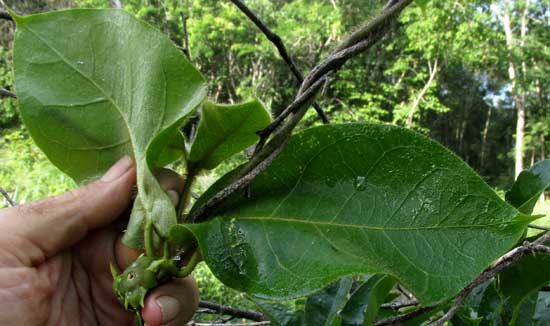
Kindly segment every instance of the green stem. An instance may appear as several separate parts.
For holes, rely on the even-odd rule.
[[[163,258],[168,259],[169,259],[171,255],[170,246],[169,242],[168,241],[164,241],[163,246],[164,250],[163,254]]]
[[[146,255],[152,258],[156,257],[156,254],[154,246],[153,235],[153,224],[152,220],[148,219],[145,226],[144,231],[144,238]]]
[[[198,174],[199,170],[193,166],[188,165],[188,170],[180,200],[177,207],[177,217],[179,221],[181,217],[189,203],[191,196],[191,191],[192,185],[197,174]]]
[[[202,259],[200,252],[201,251],[197,248],[193,254],[188,264],[178,272],[178,278],[184,278],[191,274],[191,273],[195,268],[196,266]]]

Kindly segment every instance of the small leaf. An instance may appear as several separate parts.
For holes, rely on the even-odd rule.
[[[304,310],[293,310],[289,307],[281,303],[277,302],[272,302],[259,299],[255,298],[250,298],[258,307],[261,312],[265,315],[267,319],[271,322],[272,326],[303,326],[304,322]]]
[[[502,316],[504,315],[505,307],[505,300],[498,291],[496,287],[495,282],[491,282],[487,287],[483,295],[479,308],[478,315],[483,318],[481,324],[483,326],[505,326]]]
[[[222,105],[206,102],[202,109],[202,114],[195,139],[192,145],[188,159],[190,164],[194,164],[205,169],[213,169],[224,160],[254,144],[259,138],[256,133],[269,125],[271,121],[271,117],[261,102],[257,100],[234,105]]]
[[[213,215],[217,217],[206,223],[185,225],[195,234],[206,262],[217,277],[228,286],[264,298],[286,298],[306,295],[345,275],[379,273],[394,275],[425,305],[442,301],[456,294],[496,259],[515,244],[531,220],[503,201],[465,164],[442,146],[409,130],[393,126],[366,124],[347,124],[315,127],[293,136],[280,155],[266,171],[255,179],[251,186],[251,199],[236,191]],[[231,179],[231,172],[205,193],[203,198],[208,198]]]
[[[531,168],[520,173],[517,179],[512,186],[512,187],[506,194],[506,200],[524,214],[531,214],[535,206],[538,199],[543,192],[550,187],[550,160],[544,160],[535,164]]]
[[[346,303],[348,294],[351,288],[352,282],[351,278],[342,278],[342,279],[331,284],[319,292],[308,297],[306,302],[305,311],[305,326],[331,326],[333,323],[339,311],[343,308]]]
[[[124,155],[130,155],[136,162],[138,194],[136,206],[143,210],[141,217],[153,219],[157,231],[166,236],[170,226],[177,222],[173,205],[152,174],[153,169],[173,161],[183,154],[183,140],[178,128],[202,101],[206,93],[205,80],[165,35],[121,10],[85,10],[77,9],[15,18],[17,25],[14,49],[16,85],[23,120],[33,139],[54,165],[81,184],[97,179],[115,162]],[[140,244],[142,221],[136,221],[132,216],[131,227],[125,234],[125,243]]]
[[[453,326],[460,326],[465,325],[469,326],[480,325],[483,317],[478,316],[478,311],[485,291],[487,287],[491,284],[492,280],[483,283],[479,285],[470,292],[462,304],[457,314],[451,319]]]
[[[530,255],[521,258],[521,260],[504,271],[498,276],[498,280],[496,288],[499,294],[506,302],[504,306],[505,310],[502,314],[502,318],[505,323],[511,325],[523,325],[532,323],[532,318],[535,311],[536,301],[539,290],[544,286],[550,283],[550,257],[543,254],[534,256]]]
[[[378,314],[378,310],[391,289],[395,286],[396,282],[394,278],[387,275],[378,274],[371,277],[360,287],[354,292],[349,300],[340,314],[342,317],[342,326],[354,326],[371,325]]]

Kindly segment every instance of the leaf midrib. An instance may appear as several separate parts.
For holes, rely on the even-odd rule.
[[[310,220],[295,218],[267,216],[249,216],[245,217],[235,216],[220,217],[220,219],[227,219],[229,220],[234,219],[237,221],[254,221],[265,222],[265,221],[278,222],[306,224],[317,226],[326,226],[346,228],[366,229],[376,231],[413,231],[428,230],[451,229],[476,228],[486,228],[495,226],[519,224],[523,223],[523,221],[514,221],[514,220],[503,222],[487,224],[469,225],[455,225],[433,226],[405,227],[388,227],[353,224],[336,223],[328,221]]]
[[[102,93],[105,97],[117,111],[124,122],[124,125],[126,129],[132,149],[134,150],[134,155],[136,152],[136,147],[134,146],[134,142],[133,135],[130,131],[129,124],[126,118],[121,109],[110,95],[105,92],[106,91],[92,79],[81,71],[75,66],[56,49],[47,42],[37,33],[24,23],[21,27],[26,29],[38,39],[59,57],[64,63],[91,83],[96,89]]]

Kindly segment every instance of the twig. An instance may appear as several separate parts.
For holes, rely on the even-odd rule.
[[[429,306],[427,307],[422,307],[409,313],[403,314],[398,316],[385,319],[379,321],[373,324],[373,326],[397,325],[399,325],[403,322],[410,320],[423,314],[431,311],[437,307],[438,306]]]
[[[288,52],[281,38],[262,22],[259,17],[252,12],[241,0],[229,0],[234,4],[257,26],[266,37],[270,41],[274,44],[278,51],[280,55],[295,77],[297,81],[301,84],[304,79],[303,75]],[[314,103],[313,106],[322,122],[326,124],[330,122],[328,118],[321,108],[317,103]]]
[[[385,303],[380,306],[380,308],[385,309],[398,310],[405,307],[414,306],[419,304],[418,300],[414,299],[412,300],[410,300],[401,302],[399,301],[395,302]]]
[[[413,1],[403,0],[397,1],[389,0],[394,4],[390,6],[386,5],[384,10],[370,21],[365,24],[336,47],[336,50],[326,59],[312,69],[302,84],[301,91],[311,86],[317,80],[330,71],[335,70],[342,66],[348,59],[362,52],[381,39],[389,29],[388,23],[392,22],[392,17],[396,17],[404,8]]]
[[[548,231],[550,231],[550,228],[542,226],[535,225],[533,224],[529,224],[528,227],[534,229]]]
[[[525,242],[520,246],[513,249],[497,260],[492,266],[487,269],[461,291],[456,297],[452,306],[445,314],[445,315],[433,323],[434,326],[442,326],[456,314],[463,302],[473,289],[495,276],[497,274],[513,264],[523,257],[523,256],[540,252],[550,253],[550,247],[543,245],[550,240],[550,232],[548,232],[543,235],[531,243]]]
[[[13,207],[17,205],[15,201],[13,200],[9,194],[4,188],[0,187],[0,192],[9,204],[9,205]]]
[[[258,134],[264,138],[271,134],[274,130],[278,128],[281,123],[292,113],[293,113],[300,108],[318,92],[325,83],[325,77],[319,80],[309,88],[297,98],[276,117],[270,125],[258,133]]]
[[[243,310],[226,306],[219,304],[202,300],[199,300],[199,307],[208,309],[216,312],[220,314],[232,316],[238,318],[243,318],[254,321],[258,322],[262,322],[266,320],[263,314],[255,311]]]
[[[407,298],[410,300],[414,299],[414,295],[409,291],[402,286],[401,284],[397,284],[396,289]]]
[[[16,94],[4,88],[0,88],[0,97],[6,97],[13,98],[17,98]]]
[[[272,324],[268,321],[263,321],[261,322],[240,323],[233,323],[229,324],[225,323],[208,323],[190,322],[186,325],[189,326],[225,326],[229,325],[234,326],[268,326]]]
[[[301,100],[301,104],[289,118],[287,122],[275,131],[271,139],[241,170],[235,180],[204,203],[190,214],[188,221],[199,222],[205,220],[210,212],[226,198],[234,192],[248,185],[255,177],[266,169],[277,156],[287,142],[294,128],[303,117],[316,92],[308,91],[329,73],[338,69],[351,58],[368,49],[383,37],[389,30],[392,22],[398,15],[413,0],[397,0],[394,6],[390,6],[373,20],[377,23],[368,24],[353,34],[360,34],[365,37],[355,44],[342,50],[337,50],[331,54],[326,59],[316,66],[303,82],[297,95],[295,102]],[[310,98],[303,98],[307,93],[312,93]],[[371,31],[362,30],[367,28]]]
[[[14,21],[10,14],[6,11],[2,10],[0,10],[0,19],[12,21],[12,22]]]

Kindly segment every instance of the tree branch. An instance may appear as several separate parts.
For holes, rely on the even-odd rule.
[[[199,307],[208,309],[220,314],[232,316],[236,318],[243,318],[258,322],[262,322],[266,320],[263,314],[255,311],[243,310],[226,306],[219,304],[202,300],[199,300]]]
[[[9,204],[9,205],[13,207],[17,205],[17,203],[13,200],[9,194],[4,188],[0,187],[0,193],[6,200]]]
[[[410,320],[423,314],[431,311],[437,307],[438,306],[430,306],[428,307],[422,307],[409,313],[381,320],[373,324],[373,326],[398,325],[399,325],[403,322]]]
[[[513,249],[501,257],[469,284],[456,296],[453,304],[450,309],[446,312],[444,316],[430,324],[434,326],[441,326],[453,318],[464,301],[473,289],[492,278],[504,270],[512,265],[524,256],[541,252],[546,253],[550,253],[550,247],[543,245],[550,240],[550,231],[541,236],[531,243],[525,242],[520,246]],[[434,305],[420,308],[414,311],[398,316],[382,320],[374,324],[376,326],[393,325],[401,323],[405,321],[410,320],[418,316],[436,309],[439,305]]]
[[[260,20],[258,16],[253,13],[241,0],[229,0],[234,4],[257,26],[266,37],[270,41],[274,44],[278,51],[280,55],[295,77],[297,81],[301,84],[304,80],[303,75],[288,52],[281,38],[276,34]],[[313,106],[322,122],[326,124],[329,123],[329,119],[318,104],[314,102]]]
[[[259,144],[267,143],[259,148],[251,159],[239,172],[235,180],[208,200],[189,215],[188,221],[199,222],[206,220],[210,212],[226,198],[234,192],[248,185],[255,177],[266,169],[277,156],[287,142],[294,128],[303,117],[321,85],[320,80],[333,71],[338,69],[351,58],[368,49],[382,38],[389,30],[399,14],[413,0],[390,0],[393,6],[386,5],[385,9],[369,23],[346,39],[346,46],[341,45],[323,61],[313,68],[302,84],[294,102],[283,111],[294,112],[289,116],[288,121],[274,132],[270,141],[266,143],[266,139],[270,136],[270,132],[265,132]],[[276,130],[278,125],[267,127],[271,130]],[[294,108],[289,108],[296,102],[300,103]],[[280,120],[273,123],[281,124]],[[354,42],[347,41],[350,39],[354,40]],[[353,35],[361,35],[359,37]]]
[[[12,92],[4,88],[0,88],[0,97],[17,98],[17,96]]]
[[[419,304],[418,300],[414,299],[410,300],[409,300],[401,302],[400,301],[396,302],[391,302],[382,304],[380,307],[382,309],[398,310],[405,307],[414,306]]]
[[[515,248],[497,260],[492,266],[487,269],[468,285],[457,295],[451,308],[447,311],[443,317],[433,323],[434,326],[442,326],[454,316],[466,298],[474,288],[490,279],[516,262],[522,257],[530,254],[534,254],[538,252],[550,253],[550,247],[543,245],[550,240],[550,232],[548,232],[543,235],[531,243],[529,242],[525,242],[520,246]]]
[[[550,231],[550,228],[548,227],[540,226],[532,224],[529,224],[528,227],[534,229],[546,231]]]
[[[6,11],[2,10],[0,10],[0,19],[12,21],[12,22],[14,21],[10,14]]]

